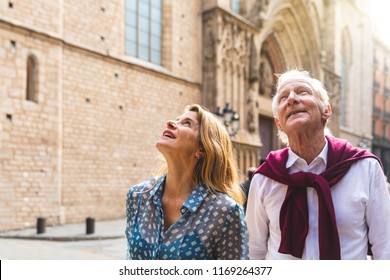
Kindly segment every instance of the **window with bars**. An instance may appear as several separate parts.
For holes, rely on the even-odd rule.
[[[161,65],[162,25],[162,0],[126,0],[125,26],[126,36],[125,34],[126,42],[125,47],[126,55],[132,56],[157,64]]]

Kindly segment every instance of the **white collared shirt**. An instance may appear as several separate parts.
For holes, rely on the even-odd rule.
[[[367,158],[355,162],[345,176],[331,189],[340,241],[341,259],[366,259],[368,239],[372,245],[372,251],[375,259],[390,259],[390,199],[385,180],[381,167],[377,160],[373,158]],[[249,236],[249,253],[251,259],[297,259],[291,255],[278,253],[281,237],[281,233],[279,225],[279,214],[288,186],[275,181],[261,174],[255,174],[251,182],[246,213]],[[309,228],[302,259],[319,259],[318,222],[318,197],[314,188],[307,187],[307,195],[309,218]],[[317,157],[309,164],[290,150],[286,166],[291,174],[301,171],[319,174],[326,170],[328,142],[325,147]]]

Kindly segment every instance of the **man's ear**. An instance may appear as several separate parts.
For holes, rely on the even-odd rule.
[[[279,131],[282,131],[279,120],[276,118],[274,120],[275,124]]]
[[[322,118],[325,120],[329,119],[329,118],[332,114],[332,110],[330,104],[328,104],[325,108],[323,114],[322,113]]]

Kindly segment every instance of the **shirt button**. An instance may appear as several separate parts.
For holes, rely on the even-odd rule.
[[[185,211],[185,210],[183,207],[180,211],[183,215]]]

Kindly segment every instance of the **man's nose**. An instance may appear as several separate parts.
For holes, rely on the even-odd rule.
[[[299,102],[299,98],[295,91],[292,90],[292,92],[291,90],[288,96],[288,100],[287,98],[289,104],[297,103]]]

